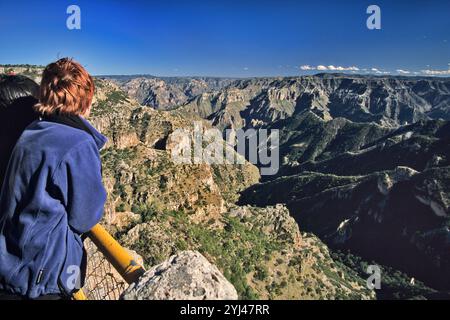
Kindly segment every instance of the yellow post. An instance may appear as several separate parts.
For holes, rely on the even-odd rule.
[[[145,271],[119,243],[99,224],[96,224],[87,235],[93,242],[99,250],[120,274],[128,284],[135,283],[138,279]]]
[[[80,289],[74,293],[73,294],[72,296],[74,300],[87,300],[87,298],[84,293],[82,289]]]

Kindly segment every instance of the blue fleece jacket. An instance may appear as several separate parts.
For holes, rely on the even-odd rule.
[[[79,281],[80,269],[85,258],[85,253],[80,235],[88,231],[101,219],[106,199],[106,192],[102,183],[99,151],[106,142],[106,138],[83,119],[92,134],[63,124],[38,120],[26,128],[15,147],[9,163],[0,197],[0,290],[35,298],[41,295],[52,294],[71,294]]]

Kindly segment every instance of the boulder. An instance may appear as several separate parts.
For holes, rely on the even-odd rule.
[[[128,289],[122,294],[121,299],[128,300],[236,300],[238,297],[236,289],[233,286],[222,274],[217,267],[213,265],[202,255],[198,252],[194,251],[182,251],[160,264],[153,267],[142,276],[137,283],[130,285]]]

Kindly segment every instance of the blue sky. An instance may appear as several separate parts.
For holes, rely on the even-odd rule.
[[[365,73],[450,75],[450,1],[446,0],[346,1],[241,0],[179,1],[172,0],[156,1],[84,1],[80,0],[36,1],[13,0],[0,2],[0,64],[30,63],[44,65],[60,57],[69,56],[81,62],[92,74],[151,74],[163,76],[226,76],[237,77],[260,76],[288,76],[329,71]],[[81,9],[81,30],[66,29],[67,7],[76,3]],[[381,7],[381,30],[368,30],[366,9],[371,3]]]

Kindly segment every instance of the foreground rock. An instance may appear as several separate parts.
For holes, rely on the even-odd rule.
[[[122,299],[127,300],[231,300],[236,300],[238,296],[236,290],[231,283],[229,283],[216,267],[198,252],[194,251],[184,251],[172,256],[167,260],[160,264],[155,266],[145,273],[137,283],[131,285],[122,295]]]

